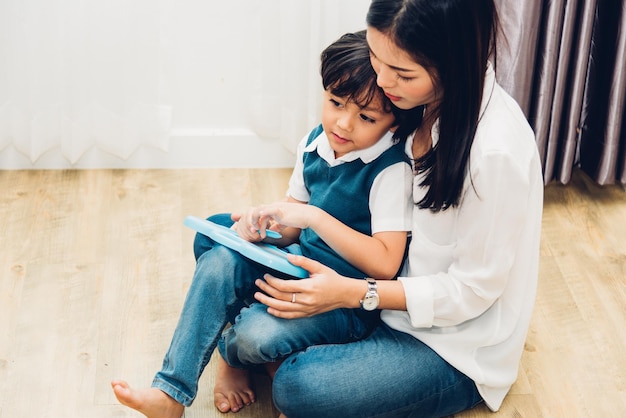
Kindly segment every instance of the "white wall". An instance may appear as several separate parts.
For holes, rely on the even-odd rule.
[[[232,167],[292,167],[294,145],[318,117],[309,115],[306,123],[300,123],[299,136],[285,142],[273,137],[265,137],[255,120],[273,110],[269,105],[251,107],[250,100],[253,81],[263,80],[265,90],[271,90],[274,81],[272,63],[275,56],[276,66],[283,65],[289,52],[273,46],[272,39],[281,42],[281,37],[302,37],[302,48],[308,51],[310,71],[305,74],[287,71],[288,77],[295,77],[297,83],[316,83],[322,93],[318,74],[319,54],[322,48],[343,33],[364,28],[365,14],[370,0],[346,0],[339,2],[328,0],[292,0],[298,2],[243,0],[236,1],[180,0],[160,0],[161,40],[160,49],[162,66],[159,89],[159,103],[171,106],[172,112],[169,146],[167,151],[143,145],[126,160],[114,156],[96,148],[91,149],[74,164],[70,164],[57,149],[52,149],[33,162],[10,145],[0,152],[0,169],[29,168],[76,168],[109,167],[117,168]],[[286,24],[291,17],[283,13],[293,10],[294,4],[301,5],[307,12],[318,16],[310,16],[318,34],[311,38],[311,28],[294,31]],[[311,101],[314,109],[318,109],[316,92],[314,97],[290,97],[294,102]],[[271,18],[276,19],[277,25],[266,21]],[[285,77],[284,68],[280,76]]]

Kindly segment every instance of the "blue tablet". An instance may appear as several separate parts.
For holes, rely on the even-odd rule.
[[[184,221],[184,225],[201,233],[207,236],[220,244],[238,252],[244,256],[256,262],[266,266],[272,269],[297,278],[304,278],[308,277],[308,272],[304,269],[298,266],[291,264],[287,259],[288,251],[271,244],[261,242],[253,243],[245,240],[239,237],[235,230],[195,216],[187,216]],[[294,248],[290,246],[286,248]]]

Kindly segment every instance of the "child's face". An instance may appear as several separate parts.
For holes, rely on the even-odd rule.
[[[322,109],[322,124],[329,141],[330,145],[335,152],[335,157],[339,158],[349,152],[368,148],[376,143],[393,126],[395,118],[391,112],[386,112],[380,99],[376,97],[366,108],[362,108],[354,102],[332,95],[328,90],[324,92],[324,103]]]
[[[397,108],[408,110],[421,105],[434,103],[438,100],[436,86],[430,73],[422,66],[414,61],[406,52],[395,45],[387,36],[373,28],[367,28],[367,40],[370,47],[370,54],[372,66],[377,74],[377,83]]]

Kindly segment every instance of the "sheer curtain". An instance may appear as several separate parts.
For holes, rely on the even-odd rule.
[[[245,121],[234,129],[250,130],[260,138],[278,142],[293,151],[298,139],[319,120],[321,85],[319,73],[319,52],[342,33],[365,28],[365,16],[370,0],[267,0],[261,4],[255,0],[242,0],[235,6],[219,2],[207,3],[202,0],[1,0],[0,5],[0,153],[10,145],[34,162],[51,149],[59,150],[69,164],[74,164],[93,147],[125,160],[139,147],[150,146],[164,150],[168,149],[172,128],[177,128],[176,109],[171,100],[171,89],[178,81],[172,67],[206,65],[207,55],[219,75],[235,77],[227,69],[234,64],[210,50],[201,49],[194,55],[186,45],[180,45],[180,53],[172,54],[172,44],[182,32],[197,31],[197,39],[187,41],[210,48],[209,39],[224,48],[236,45],[241,46],[242,67],[250,74],[229,92],[229,98],[211,97],[216,103],[238,100],[242,104],[222,111],[245,113]],[[199,88],[186,90],[190,97],[176,99],[203,106],[202,91],[214,96],[219,82],[213,73],[188,81]],[[211,25],[206,18],[203,26],[181,27],[180,20],[187,19],[197,25],[208,12],[233,24]],[[208,111],[199,128],[224,127],[221,117]]]
[[[0,152],[10,144],[33,162],[50,149],[60,147],[62,155],[73,164],[89,149],[94,146],[124,159],[128,158],[139,145],[150,145],[166,150],[172,109],[159,100],[160,70],[160,23],[159,2],[152,0],[109,0],[105,1],[83,0],[20,0],[0,2],[0,126]]]
[[[626,0],[571,0],[541,1],[496,0],[506,39],[501,39],[499,52],[498,69],[500,81],[518,101],[526,113],[535,131],[544,169],[545,183],[553,181],[564,184],[569,183],[573,167],[580,167],[599,184],[626,183],[626,127],[623,123],[626,95]]]
[[[370,0],[343,0],[339,2],[332,0],[274,0],[265,2],[254,30],[255,53],[251,61],[260,64],[251,69],[252,88],[248,110],[251,126],[256,133],[263,137],[278,137],[282,144],[293,152],[299,140],[316,124],[320,124],[320,112],[322,92],[321,78],[319,72],[321,51],[332,42],[345,33],[366,28],[365,19]]]

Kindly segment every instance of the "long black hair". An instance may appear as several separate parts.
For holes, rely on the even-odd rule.
[[[428,186],[427,192],[418,205],[438,212],[459,204],[467,171],[470,151],[479,121],[485,74],[490,56],[495,54],[495,40],[498,29],[498,18],[493,0],[372,0],[367,16],[367,24],[385,35],[416,62],[428,71],[441,98],[435,109],[427,109],[439,119],[439,139],[431,151],[416,162],[417,172],[426,174],[422,186]],[[399,118],[400,130],[417,129],[421,123],[421,118]],[[408,112],[422,111],[414,109]]]

